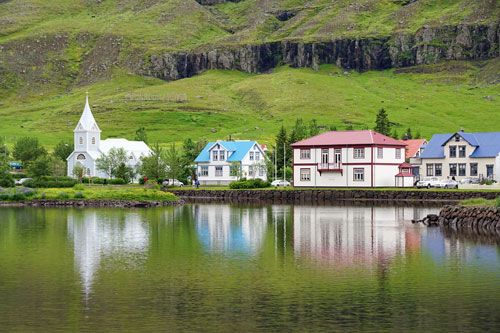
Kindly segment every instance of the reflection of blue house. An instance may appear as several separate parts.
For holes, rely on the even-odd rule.
[[[249,209],[232,207],[225,205],[206,205],[204,206],[195,206],[195,225],[200,241],[207,250],[214,252],[245,253],[255,253],[260,249],[265,235],[267,223],[267,209],[264,207],[260,209]]]

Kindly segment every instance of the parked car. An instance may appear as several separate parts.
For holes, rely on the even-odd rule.
[[[18,186],[22,186],[25,182],[29,180],[34,180],[31,178],[20,178],[22,179],[15,180],[15,185]]]
[[[285,180],[274,180],[271,184],[272,186],[279,187],[279,186],[286,187],[291,186],[290,182],[289,182]]]
[[[9,163],[10,168],[17,169],[22,169],[23,167],[23,165],[17,162],[14,161]]]
[[[430,188],[435,187],[436,183],[440,181],[439,180],[437,177],[426,177],[416,183],[416,187],[419,188]]]
[[[182,182],[176,179],[168,179],[164,181],[162,185],[165,186],[169,186],[182,187],[185,185]]]
[[[441,180],[435,184],[436,189],[437,188],[450,189],[454,189],[458,188],[458,182],[452,179],[443,179],[445,180]]]
[[[465,178],[461,180],[460,179],[460,184],[480,184],[480,180],[479,178],[467,177],[469,178]]]

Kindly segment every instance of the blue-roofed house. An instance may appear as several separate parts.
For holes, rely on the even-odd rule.
[[[420,157],[422,162],[423,172],[423,176],[434,176],[442,178],[454,177],[458,180],[465,178],[487,178],[499,181],[500,155],[500,132],[476,133],[467,133],[459,130],[459,132],[447,134],[435,134],[426,146]]]
[[[198,179],[202,185],[227,185],[231,182],[243,177],[250,179],[258,178],[267,181],[266,157],[265,153],[261,145],[255,141],[240,140],[234,141],[219,141],[214,142],[209,142],[195,160],[197,167],[197,173]]]

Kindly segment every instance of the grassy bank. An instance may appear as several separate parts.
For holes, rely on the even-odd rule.
[[[466,206],[479,206],[483,207],[490,206],[495,206],[495,208],[498,204],[498,201],[496,200],[487,200],[483,198],[473,198],[475,199],[470,199],[461,201],[459,204],[459,205]]]
[[[9,201],[43,199],[77,200],[125,200],[148,201],[173,201],[178,199],[174,194],[154,189],[126,187],[81,187],[79,188],[73,188],[69,189],[65,188],[36,189],[34,193],[23,197],[19,196],[7,198],[5,196],[2,200]]]

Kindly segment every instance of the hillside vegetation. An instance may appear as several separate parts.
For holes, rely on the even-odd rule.
[[[54,144],[61,138],[69,138],[83,108],[84,92],[89,90],[92,108],[105,136],[133,138],[136,127],[145,126],[152,140],[163,142],[180,141],[187,137],[223,138],[231,134],[237,138],[271,140],[281,124],[289,125],[298,117],[318,120],[319,125],[343,129],[351,125],[356,129],[373,127],[376,111],[383,106],[388,110],[390,119],[403,130],[409,126],[427,136],[435,132],[454,131],[463,128],[476,131],[497,130],[500,73],[499,46],[500,0],[359,0],[355,1],[299,0],[73,0],[2,0],[0,6],[0,134],[6,137],[9,145],[20,135],[38,135],[44,144]]]

